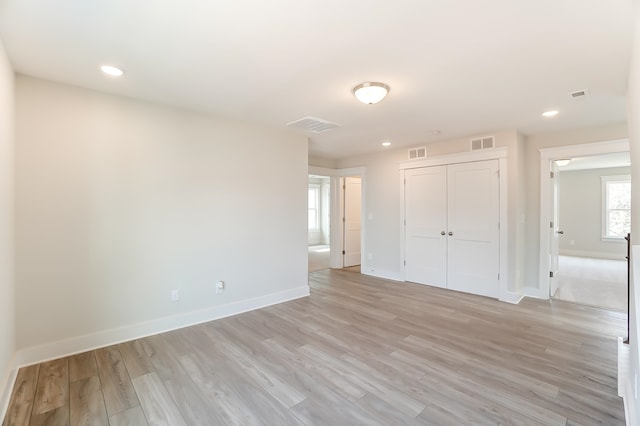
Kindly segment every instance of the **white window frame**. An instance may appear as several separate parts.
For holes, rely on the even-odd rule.
[[[602,241],[617,242],[624,242],[624,236],[620,236],[622,237],[608,235],[609,225],[609,209],[607,203],[607,198],[608,184],[613,183],[631,183],[631,175],[612,175],[608,176],[601,176],[602,192],[602,205],[601,212],[602,216],[601,235]]]
[[[320,202],[321,204],[321,185],[317,184],[309,184],[308,190],[314,190],[316,195],[316,208],[314,209],[316,212],[316,216],[315,214],[316,220],[315,227],[311,228],[310,226],[307,230],[311,232],[316,232],[321,231],[320,223],[321,207]],[[312,210],[312,208],[308,206],[308,210]]]

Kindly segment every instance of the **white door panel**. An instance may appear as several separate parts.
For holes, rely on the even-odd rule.
[[[446,203],[446,166],[433,167],[409,170],[405,171],[406,253],[406,261],[405,276],[408,281],[440,287],[446,287],[447,278],[446,265],[446,235],[440,235],[447,230]]]
[[[499,297],[499,173],[499,164],[497,160],[449,165],[447,170],[448,192],[448,274],[447,287],[451,289],[493,297]]]
[[[344,202],[344,267],[355,266],[361,264],[361,177],[345,177]]]

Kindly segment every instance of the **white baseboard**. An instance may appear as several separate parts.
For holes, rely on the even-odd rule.
[[[533,298],[542,299],[546,300],[549,299],[549,296],[544,294],[544,293],[541,289],[537,288],[529,287],[525,287],[524,290],[524,296]]]
[[[504,292],[499,299],[500,301],[513,304],[519,304],[521,300],[525,297],[523,294],[515,292]]]
[[[3,381],[0,382],[0,421],[4,421],[10,401],[10,400],[17,376],[18,369],[17,367],[16,356],[14,356],[9,363],[8,368],[3,377]]]
[[[361,272],[363,275],[367,275],[379,278],[387,279],[395,281],[403,281],[400,274],[398,272],[388,271],[376,268],[361,268]]]
[[[19,350],[16,357],[16,364],[20,367],[31,365],[95,349],[173,330],[222,318],[307,296],[309,295],[309,286],[300,287],[223,305],[177,315],[157,319],[132,325],[48,343]]]
[[[625,260],[626,252],[626,248],[624,253],[619,253],[600,252],[592,251],[570,250],[561,250],[560,255],[580,257],[594,258],[598,259],[621,260]]]

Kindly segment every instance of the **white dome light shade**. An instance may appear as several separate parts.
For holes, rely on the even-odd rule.
[[[559,111],[555,110],[552,110],[544,112],[542,114],[543,117],[547,118],[556,117],[554,116],[558,115]]]
[[[122,76],[124,73],[121,69],[110,65],[102,65],[100,68],[102,72],[110,76],[117,77]]]
[[[353,90],[355,97],[361,102],[367,104],[374,104],[379,102],[386,96],[390,89],[386,84],[377,82],[365,82],[356,86]]]
[[[391,142],[389,141],[385,141],[380,144],[385,147],[389,147],[391,144]]]

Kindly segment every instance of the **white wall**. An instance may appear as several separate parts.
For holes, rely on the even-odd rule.
[[[17,347],[22,351],[32,347],[165,318],[164,326],[176,324],[170,317],[271,295],[275,298],[307,292],[307,138],[287,132],[222,120],[214,117],[103,94],[18,75],[16,83],[16,213]],[[227,290],[221,295],[214,295],[214,281],[225,280]],[[180,302],[170,302],[171,289],[180,289]]]
[[[14,164],[13,156],[14,144],[13,130],[14,96],[14,73],[0,41],[0,418],[4,418],[4,411],[8,402],[10,385],[13,378],[15,346],[14,279],[13,194]]]
[[[630,175],[630,167],[612,168],[569,171],[559,172],[559,224],[564,233],[560,238],[560,254],[569,255],[624,260],[627,252],[626,240],[614,241],[610,240],[602,241],[602,183],[601,178],[605,176]]]

